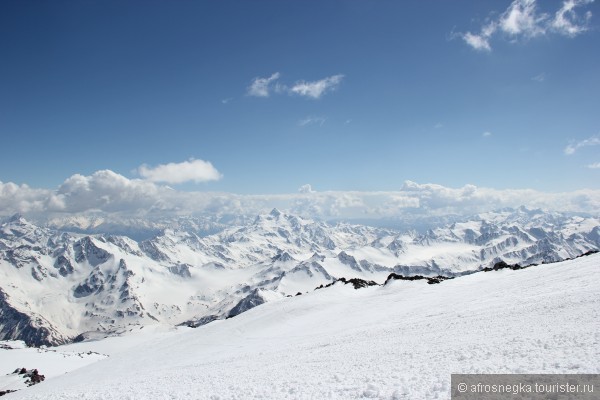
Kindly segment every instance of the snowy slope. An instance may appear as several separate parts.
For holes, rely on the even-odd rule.
[[[257,398],[280,399],[343,399],[366,398],[393,399],[449,399],[450,373],[600,373],[600,253],[570,261],[532,267],[519,271],[506,270],[476,273],[433,285],[420,281],[393,281],[387,285],[356,290],[341,283],[294,298],[285,298],[262,305],[231,319],[216,322],[191,330],[180,330],[147,340],[136,347],[115,351],[110,357],[6,397],[13,399],[242,399]],[[75,344],[79,350],[101,345],[101,341]],[[115,343],[132,337],[110,338]]]
[[[139,242],[123,236],[73,234],[37,226],[18,216],[0,225],[0,339],[19,339],[35,345],[57,345],[100,332],[112,334],[132,326],[145,326],[157,324],[197,326],[210,321],[236,315],[262,303],[307,292],[340,278],[356,278],[383,283],[391,273],[407,275],[455,276],[489,267],[500,261],[527,265],[571,258],[600,247],[600,220],[524,209],[483,214],[420,234],[344,224],[332,225],[276,211],[255,217],[249,224],[227,228],[216,234],[205,236],[198,235],[197,225],[178,221],[180,229],[166,229],[154,238]]]

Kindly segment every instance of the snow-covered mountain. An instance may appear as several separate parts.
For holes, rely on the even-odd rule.
[[[121,336],[46,349],[20,348],[12,343],[4,350],[0,342],[0,390],[19,390],[6,398],[14,399],[87,399],[91,400],[132,399],[365,399],[422,400],[451,398],[451,374],[513,374],[534,373],[557,374],[600,374],[600,253],[586,257],[514,271],[508,269],[459,277],[436,285],[429,285],[423,281],[391,281],[384,285],[357,290],[340,283],[305,295],[268,303],[234,318],[209,324],[195,329],[157,326],[132,329]],[[41,384],[27,388],[12,372],[18,367],[38,368],[47,379]]]
[[[136,241],[128,237],[104,234],[89,235],[39,227],[17,216],[0,225],[0,339],[19,339],[31,344],[59,344],[101,333],[114,333],[133,325],[165,324],[197,326],[215,320],[237,315],[260,304],[287,296],[306,293],[341,278],[356,278],[382,283],[392,274],[454,277],[490,267],[501,261],[526,265],[572,258],[600,247],[600,219],[523,209],[488,213],[428,231],[424,234],[345,224],[329,225],[274,210],[242,226],[230,227],[212,235],[200,236],[197,229],[182,224],[176,229],[168,228],[149,240]]]

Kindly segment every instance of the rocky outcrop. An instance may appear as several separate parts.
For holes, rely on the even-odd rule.
[[[91,237],[87,236],[75,243],[73,247],[75,255],[75,260],[78,264],[87,260],[89,264],[95,267],[96,266],[105,262],[110,258],[110,254],[106,251],[97,246],[93,241]]]
[[[22,340],[29,346],[39,346],[43,345],[52,346],[68,343],[69,339],[58,332],[49,322],[39,315],[29,315],[18,310],[10,304],[8,295],[0,289],[0,340]]]
[[[385,281],[384,285],[393,280],[404,280],[408,281],[425,280],[429,284],[437,284],[445,280],[449,279],[453,279],[452,277],[448,277],[440,275],[432,277],[428,277],[420,275],[407,276],[394,273],[391,273]]]
[[[190,267],[188,264],[178,264],[178,265],[167,267],[168,271],[173,274],[177,275],[183,278],[191,278]]]
[[[193,328],[196,328],[200,326],[205,325],[216,320],[220,319],[220,317],[216,315],[210,315],[195,319],[194,319],[186,321],[178,325],[179,326],[185,326]]]
[[[230,310],[228,314],[228,318],[236,316],[240,314],[266,302],[265,298],[261,294],[259,289],[254,289],[251,293],[240,301]]]
[[[354,257],[348,254],[344,251],[341,251],[338,255],[337,257],[340,262],[348,266],[354,270],[360,272],[362,272],[362,270]]]
[[[371,280],[369,281],[362,279],[356,278],[347,279],[343,277],[338,279],[337,279],[330,283],[326,285],[321,285],[314,290],[325,288],[327,288],[332,286],[338,282],[342,282],[344,284],[351,284],[354,289],[359,289],[371,286],[380,286],[379,284]]]

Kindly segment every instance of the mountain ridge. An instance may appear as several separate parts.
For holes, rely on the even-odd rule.
[[[600,219],[523,209],[497,211],[429,230],[423,234],[348,224],[333,225],[284,213],[275,209],[271,213],[258,215],[249,223],[205,236],[189,230],[165,229],[153,238],[139,241],[123,236],[105,234],[89,235],[65,232],[37,226],[18,215],[0,225],[0,288],[3,292],[0,313],[20,322],[0,323],[0,338],[22,339],[33,345],[51,345],[63,343],[90,332],[112,333],[129,326],[153,324],[195,325],[236,315],[266,301],[307,292],[341,279],[358,279],[383,283],[390,274],[452,277],[492,267],[499,262],[524,265],[552,262],[572,258],[600,247]]]

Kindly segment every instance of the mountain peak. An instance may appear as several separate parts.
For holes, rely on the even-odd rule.
[[[281,262],[285,262],[296,261],[295,258],[290,255],[287,251],[282,251],[284,252],[280,252],[275,256],[272,259],[273,262],[277,261]]]
[[[317,252],[315,252],[310,258],[308,261],[324,261],[325,257],[325,256],[320,254]]]
[[[10,217],[7,221],[9,223],[15,223],[24,224],[29,222],[20,214],[20,213],[16,213]]]
[[[278,217],[282,215],[281,211],[276,208],[273,208],[269,214],[270,215],[277,218]]]

